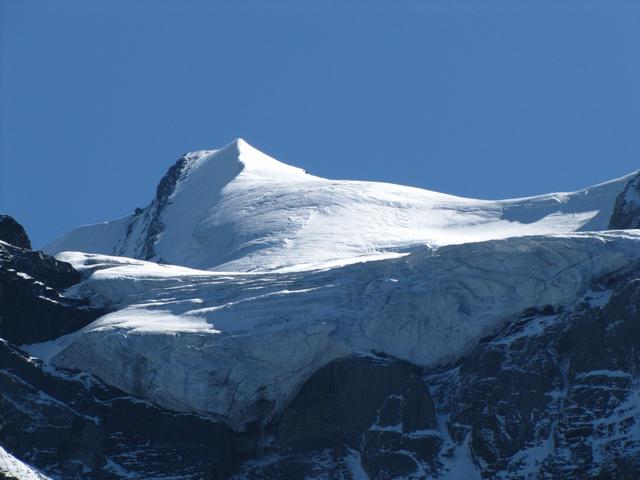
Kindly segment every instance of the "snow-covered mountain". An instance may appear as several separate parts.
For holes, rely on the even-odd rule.
[[[558,193],[512,200],[490,201],[468,199],[415,188],[383,183],[323,179],[277,161],[238,139],[221,149],[189,153],[180,158],[159,183],[156,196],[149,206],[121,219],[75,229],[44,248],[50,254],[72,251],[122,256],[201,269],[224,271],[267,271],[279,269],[303,270],[377,258],[388,258],[412,251],[415,246],[426,244],[437,246],[517,236],[605,230],[608,225],[616,199],[631,177],[625,177],[573,193]]]
[[[58,259],[32,251],[24,230],[8,216],[0,221],[0,458],[16,472],[18,457],[54,478],[324,479],[637,478],[640,467],[640,236],[640,175],[636,173],[580,191],[501,201],[472,200],[413,188],[374,182],[326,180],[280,163],[238,139],[220,150],[187,153],[167,172],[149,206],[121,219],[74,230],[45,248]]]
[[[90,276],[68,294],[92,299],[106,309],[116,310],[75,333],[52,342],[26,347],[29,352],[59,367],[93,373],[110,384],[170,409],[213,415],[240,431],[251,423],[266,425],[287,406],[308,377],[334,360],[351,356],[379,354],[395,357],[425,368],[452,363],[466,355],[482,337],[494,333],[501,325],[526,309],[561,308],[577,301],[595,281],[640,259],[640,233],[630,231],[616,234],[581,234],[527,237],[443,247],[435,252],[427,247],[399,259],[360,263],[326,270],[284,273],[236,274],[209,272],[113,257],[72,253],[59,256]]]

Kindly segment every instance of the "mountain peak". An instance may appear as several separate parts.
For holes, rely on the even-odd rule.
[[[262,177],[284,179],[304,175],[304,170],[284,163],[264,153],[251,145],[242,138],[236,138],[218,150],[207,151],[198,166],[198,168],[211,164],[211,167],[218,169],[225,165],[234,165],[240,168],[242,172],[257,174]]]
[[[247,142],[242,138],[238,137],[233,140],[232,140],[231,144],[235,145],[239,150],[247,147],[254,148]]]
[[[384,183],[325,179],[307,174],[302,169],[285,164],[255,148],[241,138],[236,138],[221,148],[185,154],[167,173],[158,186],[156,196],[149,206],[119,220],[78,229],[46,247],[46,251],[54,254],[67,250],[112,254],[197,268],[236,271],[270,270],[286,268],[303,269],[403,254],[422,244],[443,245],[524,235],[544,235],[568,232],[607,229],[617,197],[632,177],[625,177],[573,193],[553,194],[501,201],[488,201],[460,198],[419,189]]]
[[[235,152],[239,155],[241,152],[246,151],[250,149],[257,150],[242,138],[239,137],[234,139],[230,142],[225,145],[221,148],[213,151],[216,152]]]

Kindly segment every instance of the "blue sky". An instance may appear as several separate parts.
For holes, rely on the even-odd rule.
[[[222,146],[237,136],[281,160],[325,177],[382,180],[472,197],[501,198],[581,188],[640,169],[640,1],[435,1],[421,0],[261,1],[170,1],[0,0],[0,211],[12,214],[25,225],[38,247],[75,226],[116,218],[148,203],[162,174],[185,151]]]

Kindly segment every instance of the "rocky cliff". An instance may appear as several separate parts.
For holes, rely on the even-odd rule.
[[[609,223],[609,229],[635,229],[640,228],[640,173],[627,183],[624,189],[618,196],[615,203],[614,210]]]
[[[4,220],[0,224],[0,337],[16,344],[25,344],[46,341],[77,330],[104,313],[101,309],[92,308],[87,301],[68,298],[63,294],[64,290],[80,281],[81,276],[71,265],[37,251],[29,250],[30,242],[23,229],[11,218],[3,215]],[[1,225],[12,226],[11,230],[3,229]],[[18,246],[10,243],[18,241]]]
[[[354,359],[334,364],[313,376],[281,418],[268,429],[270,453],[255,461],[242,464],[240,478],[285,478],[295,471],[295,477],[397,479],[443,478],[566,479],[633,479],[640,473],[640,299],[640,263],[598,281],[584,298],[563,310],[525,311],[490,338],[483,339],[475,349],[460,362],[435,370],[419,371],[405,363],[389,359]]]

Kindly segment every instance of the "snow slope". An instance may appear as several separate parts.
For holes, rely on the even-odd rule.
[[[240,139],[218,150],[193,152],[182,157],[160,182],[156,196],[149,206],[135,214],[110,222],[77,228],[44,248],[45,252],[55,254],[65,251],[78,251],[123,256],[216,271],[244,271],[303,270],[378,258],[396,257],[421,245],[446,245],[523,235],[551,234],[564,232],[606,230],[617,195],[623,190],[631,175],[574,193],[560,193],[512,200],[492,201],[474,200],[403,186],[373,182],[323,179],[282,163],[260,152]]]
[[[0,478],[23,480],[50,480],[49,477],[43,474],[36,469],[18,459],[8,452],[0,445]]]
[[[334,359],[352,355],[388,354],[427,367],[452,361],[463,355],[482,338],[525,309],[568,305],[577,300],[595,280],[640,259],[640,231],[620,231],[605,233],[580,233],[515,238],[433,248],[423,247],[406,256],[313,271],[246,273],[217,273],[122,258],[76,253],[60,255],[87,274],[87,278],[70,292],[116,310],[79,331],[52,342],[26,347],[32,354],[62,367],[92,372],[110,384],[171,409],[192,411],[219,417],[238,430],[253,421],[266,422],[284,408],[309,376]]]

